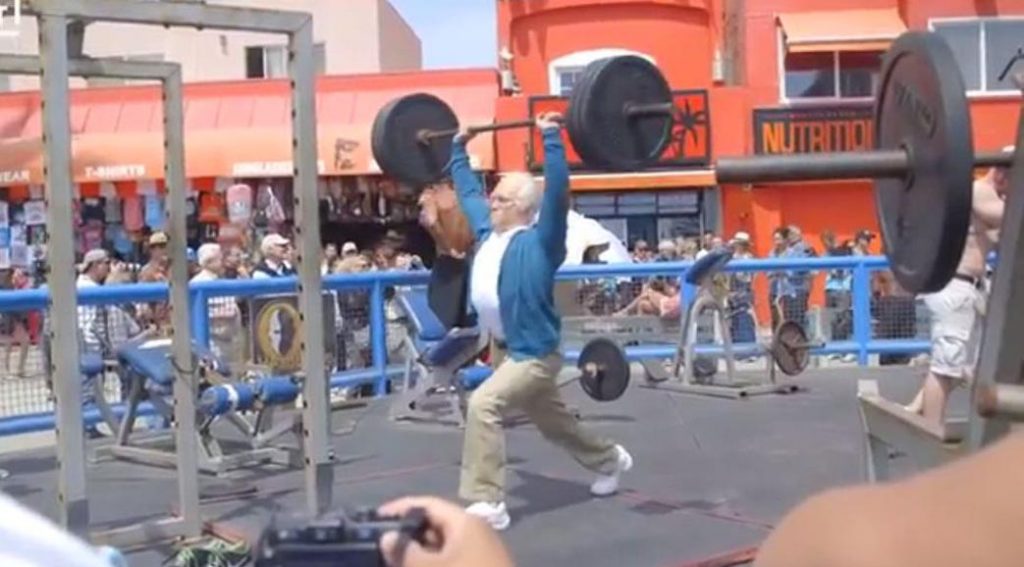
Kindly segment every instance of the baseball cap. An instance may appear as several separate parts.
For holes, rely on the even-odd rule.
[[[148,241],[149,246],[165,246],[169,243],[169,239],[166,233],[162,232],[154,232],[150,237]]]
[[[286,245],[290,243],[289,239],[286,238],[279,234],[275,233],[271,233],[264,237],[262,241],[261,248],[265,248],[271,246],[281,246]]]
[[[673,241],[667,239],[663,239],[658,244],[658,251],[671,251],[675,250],[675,245]]]
[[[751,239],[750,235],[746,232],[742,231],[739,231],[734,234],[732,241],[739,242],[749,243]]]
[[[341,254],[358,254],[358,248],[354,242],[349,241],[344,243],[341,249]]]
[[[94,264],[97,263],[109,260],[110,257],[106,250],[100,249],[92,249],[85,253],[82,263],[79,266],[79,270],[84,272],[85,271]]]

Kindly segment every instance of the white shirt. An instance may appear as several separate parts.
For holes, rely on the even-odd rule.
[[[97,550],[63,530],[47,519],[28,509],[4,494],[0,494],[0,565],[7,567],[48,567],[52,566],[71,567],[110,567],[111,563],[103,560]]]
[[[607,243],[610,247],[600,254],[600,260],[609,264],[632,263],[633,260],[626,247],[617,236],[602,225],[597,220],[589,218],[575,211],[570,210],[567,217],[566,258],[562,266],[573,266],[582,264],[584,251],[590,246]]]
[[[100,333],[106,330],[101,328],[102,323],[99,319],[99,308],[94,305],[78,305],[78,324],[82,339],[86,346],[90,351],[99,352],[102,348],[103,343]],[[80,274],[76,281],[76,288],[79,289],[91,287],[98,287],[100,284],[96,282],[86,274]]]
[[[474,257],[471,272],[471,300],[477,312],[479,326],[488,331],[498,340],[504,340],[505,335],[501,319],[498,286],[501,263],[505,252],[514,235],[528,227],[520,226],[500,234],[492,232],[479,248]]]

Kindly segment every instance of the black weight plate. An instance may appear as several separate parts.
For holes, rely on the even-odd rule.
[[[402,182],[418,187],[439,181],[445,174],[445,169],[451,157],[453,136],[446,136],[433,139],[428,145],[419,142],[418,133],[423,130],[453,130],[459,127],[457,118],[449,105],[434,95],[418,93],[399,98],[384,106],[374,120],[371,137],[371,144],[374,157],[383,173]]]
[[[570,128],[570,137],[581,156],[589,164],[602,164],[607,170],[634,171],[644,168],[657,160],[669,143],[672,125],[672,114],[649,114],[630,117],[624,112],[629,105],[658,104],[673,103],[672,94],[667,82],[656,66],[643,58],[635,56],[621,56],[595,62],[588,69],[588,83],[584,89],[574,89],[573,101],[576,108]]]
[[[797,323],[793,321],[785,321],[778,327],[773,338],[772,349],[772,355],[775,362],[781,371],[790,376],[795,376],[803,372],[809,364],[810,358],[808,339],[804,329]]]
[[[595,77],[612,58],[605,58],[593,61],[586,66],[579,80],[574,86],[568,105],[569,114],[567,118],[566,129],[574,149],[588,167],[595,169],[608,169],[608,165],[602,162],[600,152],[596,151],[593,145],[594,140],[585,133],[586,129],[583,122],[584,106],[589,97],[585,95],[588,91]]]
[[[621,397],[628,387],[630,376],[630,366],[623,350],[616,342],[606,338],[597,338],[585,344],[578,359],[578,367],[581,371],[580,382],[583,389],[591,398],[597,401],[613,401]],[[589,363],[597,364],[598,370],[597,375],[592,375],[584,370]]]
[[[965,245],[971,215],[974,154],[966,89],[952,50],[937,34],[909,31],[897,39],[885,56],[875,110],[875,141],[878,149],[907,149],[909,153],[909,172],[905,179],[875,179],[875,194],[885,249],[895,277],[902,287],[911,293],[930,293],[942,289],[954,276]]]

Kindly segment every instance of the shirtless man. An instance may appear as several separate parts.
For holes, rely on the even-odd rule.
[[[987,174],[975,182],[973,187],[972,218],[966,244],[954,278],[941,291],[923,296],[931,317],[931,360],[929,370],[921,390],[907,409],[937,422],[943,421],[950,392],[958,383],[966,383],[972,376],[984,307],[984,285],[987,257],[997,244],[1003,215],[1005,195],[1009,184],[1008,171],[1004,168],[991,168]]]

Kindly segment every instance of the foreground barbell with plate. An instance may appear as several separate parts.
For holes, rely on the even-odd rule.
[[[742,183],[873,178],[885,250],[898,283],[910,293],[932,293],[944,287],[954,275],[966,241],[970,218],[974,167],[1011,165],[1012,155],[997,153],[975,156],[965,85],[950,47],[935,33],[912,31],[900,36],[885,55],[875,105],[875,150],[860,152],[721,158],[714,167],[717,183]],[[565,123],[573,147],[587,166],[608,170],[638,170],[656,163],[669,143],[675,109],[667,82],[655,66],[641,57],[627,56],[599,60],[588,65],[570,97]],[[459,130],[458,120],[449,106],[433,95],[415,94],[392,101],[381,110],[374,123],[372,141],[374,156],[384,173],[417,187],[442,179],[451,156],[452,133]],[[484,131],[530,126],[531,120],[475,126],[471,130]]]
[[[593,339],[585,344],[580,353],[577,364],[580,371],[579,381],[583,390],[588,396],[597,401],[614,401],[621,397],[627,389],[629,384],[631,371],[629,362],[622,347],[613,340],[602,337]]]

